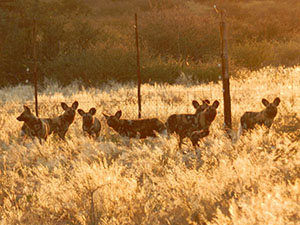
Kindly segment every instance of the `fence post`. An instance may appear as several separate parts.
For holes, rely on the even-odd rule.
[[[36,115],[38,118],[38,93],[37,86],[38,82],[37,69],[37,20],[36,22],[37,18],[36,14],[38,7],[38,0],[35,0],[34,6],[35,10],[34,10],[35,12],[33,22],[33,56],[34,66],[33,70],[34,76],[34,86],[35,104],[35,109]]]
[[[137,85],[138,109],[138,118],[141,118],[141,79],[140,66],[140,62],[139,45],[138,30],[137,17],[137,13],[135,13],[135,33],[136,39],[137,57]]]
[[[37,42],[37,28],[36,17],[35,17],[33,22],[33,51],[34,69],[33,71],[34,75],[34,87],[35,103],[35,107],[36,115],[38,118],[38,97],[37,82],[38,84],[37,78],[38,80],[37,71]]]
[[[228,68],[228,55],[227,34],[227,28],[226,24],[224,20],[224,9],[218,10],[216,6],[214,6],[216,11],[220,16],[220,26],[221,46],[221,52],[222,72],[223,89],[224,109],[224,121],[225,129],[231,137],[230,132],[232,129],[231,106],[230,89],[229,75]]]

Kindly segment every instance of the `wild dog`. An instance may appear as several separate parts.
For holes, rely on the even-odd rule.
[[[170,116],[167,120],[166,125],[168,129],[169,134],[173,133],[177,133],[179,136],[179,148],[181,149],[182,144],[182,140],[187,137],[190,138],[194,146],[197,145],[198,140],[208,135],[209,133],[209,127],[215,118],[217,113],[216,109],[219,107],[219,103],[216,99],[211,106],[206,103],[208,102],[203,102],[204,106],[204,110],[200,110],[193,114],[174,114]]]
[[[53,131],[54,134],[58,134],[59,137],[63,140],[65,140],[65,135],[68,130],[70,126],[73,122],[75,118],[76,112],[76,110],[79,104],[78,101],[74,101],[71,107],[69,107],[66,103],[62,102],[61,105],[64,111],[63,114],[57,117],[53,118],[48,118],[47,120],[49,121],[50,127],[50,135]]]
[[[209,127],[216,117],[217,113],[217,109],[219,105],[219,102],[216,100],[212,105],[208,107],[202,112],[201,113],[199,122],[198,127],[199,130],[193,131],[190,136],[190,140],[192,141],[193,146],[198,146],[198,141],[203,138],[209,135]]]
[[[130,138],[137,137],[141,138],[152,137],[156,137],[156,133],[155,132],[162,134],[167,133],[167,130],[165,125],[163,122],[156,118],[133,120],[120,119],[122,113],[121,109],[114,114],[116,115],[109,116],[103,113],[103,114],[106,119],[108,126],[112,128],[118,133],[122,136],[128,137]]]
[[[24,122],[21,128],[21,136],[24,141],[27,137],[31,137],[29,138],[34,139],[35,135],[35,132],[29,128],[29,126]]]
[[[64,110],[63,114],[57,117],[51,118],[43,118],[43,120],[48,122],[49,126],[50,126],[49,135],[53,133],[58,134],[61,139],[65,140],[65,135],[68,130],[69,127],[73,122],[75,118],[76,110],[78,106],[78,102],[76,101],[75,100],[70,108],[66,103],[62,102],[61,105]],[[36,135],[32,134],[32,130],[27,128],[29,127],[24,123],[22,127],[22,131],[25,135],[30,136],[34,136]]]
[[[196,110],[197,111],[193,114],[174,114],[168,117],[166,124],[167,129],[169,134],[175,132],[175,130],[179,130],[182,123],[186,123],[186,120],[193,118],[198,114],[203,111],[208,107],[209,107],[210,101],[208,100],[202,100],[202,105],[200,105],[198,101],[194,100],[193,99],[192,104]],[[195,125],[194,123],[193,125]]]
[[[197,114],[203,111],[209,106],[210,102],[207,98],[206,100],[202,100],[202,105],[200,105],[198,101],[194,100],[193,99],[192,104],[196,110],[195,114]]]
[[[81,114],[82,118],[82,126],[83,132],[88,134],[90,136],[95,138],[96,139],[99,137],[101,128],[101,124],[99,120],[94,116],[96,112],[96,110],[95,108],[91,108],[88,112],[83,111],[85,110],[79,109],[77,110],[80,116]]]
[[[174,133],[174,132],[178,134],[180,133],[180,130],[184,130],[182,124],[190,124],[187,126],[192,126],[193,129],[197,129],[197,127],[196,123],[188,123],[189,120],[194,120],[199,113],[204,111],[208,106],[209,108],[210,101],[206,99],[207,100],[202,100],[202,105],[200,105],[198,101],[194,100],[193,99],[192,104],[196,110],[197,111],[193,114],[174,114],[170,116],[167,120],[166,125],[169,134]],[[179,146],[181,148],[182,139],[186,137],[184,136],[183,135],[181,139],[180,137]]]
[[[281,101],[279,97],[276,97],[272,103],[271,103],[267,100],[264,98],[262,99],[262,103],[266,108],[263,110],[259,112],[253,112],[249,111],[244,113],[240,119],[240,124],[238,136],[241,136],[245,131],[254,129],[255,125],[263,125],[267,127],[268,128],[270,128],[277,114],[277,108],[280,102]]]
[[[39,139],[40,143],[42,143],[42,139],[47,140],[47,136],[49,135],[50,129],[49,121],[45,119],[42,119],[37,117],[31,112],[30,108],[25,105],[23,106],[24,110],[19,117],[17,117],[18,122],[19,121],[23,121],[24,123],[21,129],[21,136],[24,136],[25,139],[27,134],[29,136],[32,138],[36,137]]]

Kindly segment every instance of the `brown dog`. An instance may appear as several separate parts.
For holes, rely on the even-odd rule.
[[[23,137],[26,138],[26,136],[30,136],[32,138],[36,137],[39,139],[40,143],[42,143],[42,139],[47,140],[48,135],[50,131],[50,127],[49,122],[47,119],[42,119],[37,117],[31,112],[30,108],[25,105],[23,106],[24,110],[23,113],[18,117],[17,118],[18,121],[24,121],[24,123],[21,129],[21,136],[25,136]]]
[[[117,111],[115,115],[111,116],[109,116],[103,113],[107,121],[108,126],[112,127],[112,128],[122,136],[129,137],[129,138],[136,137],[144,138],[149,137],[156,137],[155,131],[162,134],[167,133],[167,131],[164,123],[160,121],[160,120],[156,118],[146,119],[132,120],[120,119],[122,112],[120,109],[119,111]]]
[[[96,108],[92,108],[88,111],[90,112],[85,112],[81,109],[76,110],[78,111],[78,112],[82,117],[82,126],[83,132],[88,134],[90,136],[95,138],[95,139],[99,137],[101,128],[101,124],[99,120],[95,117],[94,116],[96,112]]]
[[[198,107],[195,114],[174,114],[170,116],[167,120],[166,125],[168,129],[169,134],[173,133],[177,133],[179,136],[179,147],[181,149],[182,141],[185,137],[189,137],[192,141],[193,145],[196,145],[198,139],[207,136],[209,133],[208,129],[210,125],[215,118],[217,113],[216,110],[220,104],[217,100],[210,106],[208,100],[205,100],[201,106],[201,111],[198,102]],[[195,106],[193,100],[193,104],[195,108]]]
[[[75,100],[70,108],[66,103],[62,102],[61,105],[64,111],[63,114],[57,117],[48,119],[50,126],[50,135],[53,131],[53,133],[58,134],[61,139],[65,140],[65,135],[68,130],[70,126],[73,122],[75,118],[76,112],[76,110],[78,106],[78,102],[76,101]]]
[[[253,129],[256,125],[263,125],[267,127],[268,128],[270,128],[277,114],[277,108],[280,102],[280,98],[276,97],[272,103],[271,103],[263,97],[262,101],[263,105],[267,108],[259,112],[245,112],[240,119],[240,125],[239,132],[238,136],[242,135],[245,131]]]
[[[217,113],[217,109],[219,105],[219,102],[216,100],[211,106],[207,107],[204,111],[200,113],[199,117],[200,117],[198,126],[198,130],[192,132],[190,136],[193,146],[198,146],[198,141],[203,138],[209,135],[209,127],[216,117]]]
[[[49,134],[54,133],[58,134],[61,139],[65,140],[65,135],[68,130],[69,126],[73,123],[78,105],[78,101],[74,101],[74,102],[70,108],[66,103],[62,102],[61,105],[64,110],[63,114],[57,117],[51,118],[43,118],[42,120],[47,122],[48,123],[50,127]],[[21,129],[23,134],[30,137],[35,136],[31,129],[27,129],[30,128],[24,123]]]

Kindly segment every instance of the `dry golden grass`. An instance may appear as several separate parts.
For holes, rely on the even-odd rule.
[[[22,110],[22,105],[27,104],[33,109],[33,89],[28,86],[0,89],[1,119],[0,152],[0,224],[159,224],[300,224],[300,155],[299,151],[300,129],[299,109],[300,67],[293,68],[265,68],[258,72],[240,71],[240,79],[231,81],[232,97],[232,111],[234,131],[238,128],[239,117],[247,110],[258,111],[262,109],[261,98],[273,99],[278,95],[281,99],[278,114],[270,131],[260,127],[233,143],[226,136],[223,130],[223,106],[219,107],[217,117],[211,128],[211,134],[202,141],[199,148],[195,150],[187,139],[182,151],[178,150],[176,137],[165,138],[161,137],[141,140],[123,138],[107,127],[101,112],[114,113],[119,109],[124,110],[124,118],[137,118],[136,91],[133,84],[125,85],[112,83],[96,88],[85,89],[76,84],[63,88],[54,84],[50,85],[39,94],[41,117],[52,116],[61,113],[60,101],[70,103],[78,99],[80,108],[87,110],[91,107],[97,107],[96,115],[102,122],[101,137],[95,141],[83,136],[81,128],[81,118],[78,114],[67,135],[67,143],[62,142],[56,137],[52,137],[41,146],[38,141],[27,140],[22,144],[19,136],[21,124],[16,118]],[[195,86],[191,83],[174,85],[142,85],[143,101],[143,117],[156,116],[165,121],[170,114],[181,112],[193,112],[191,101],[195,99],[222,100],[222,88],[221,83]]]

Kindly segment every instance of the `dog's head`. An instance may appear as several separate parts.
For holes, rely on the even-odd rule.
[[[200,105],[200,103],[198,101],[194,100],[193,99],[192,104],[196,110],[196,113],[194,114],[199,114],[199,113],[204,111],[205,109],[209,107],[210,101],[206,99],[207,100],[202,100],[202,105]]]
[[[83,111],[85,110],[79,109],[77,110],[80,116],[81,114],[83,121],[83,125],[90,126],[94,123],[94,119],[93,115],[94,116],[96,112],[96,109],[95,108],[91,108],[88,112]]]
[[[20,121],[27,121],[33,117],[34,117],[34,116],[29,107],[25,105],[23,105],[24,110],[21,114],[21,115],[17,117],[17,120]]]
[[[266,107],[265,111],[268,117],[270,118],[274,118],[277,114],[277,108],[280,102],[280,98],[278,97],[277,96],[271,104],[268,100],[267,101],[264,97],[262,100],[263,105]]]
[[[120,110],[116,112],[115,115],[109,116],[103,113],[104,116],[107,122],[108,126],[113,127],[111,128],[117,129],[120,125],[120,118],[122,114],[122,111]]]
[[[217,114],[217,109],[219,105],[219,101],[215,100],[212,105],[209,105],[203,112],[205,116],[205,120],[210,123],[213,122],[213,121],[215,118]]]
[[[68,121],[73,122],[74,118],[75,118],[76,110],[78,106],[79,103],[76,101],[75,100],[70,108],[66,103],[62,102],[61,105],[64,111],[63,115]]]

